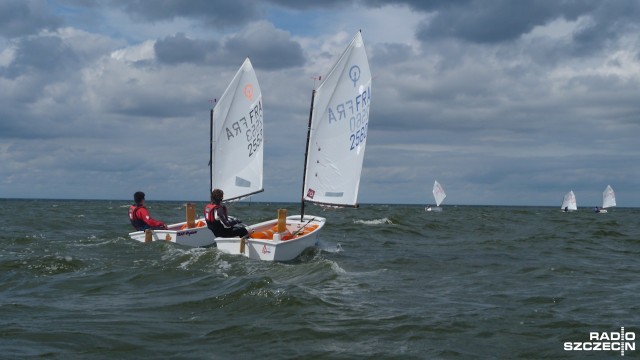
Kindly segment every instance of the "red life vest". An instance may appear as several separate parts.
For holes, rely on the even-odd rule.
[[[129,209],[129,216],[131,224],[137,231],[143,230],[149,226],[141,219],[137,216],[137,214],[138,210],[142,208],[142,206],[135,205],[131,205]]]
[[[204,214],[205,220],[212,223],[216,221],[215,216],[215,210],[219,208],[222,208],[226,216],[226,207],[216,204],[210,204],[212,203],[205,205]]]

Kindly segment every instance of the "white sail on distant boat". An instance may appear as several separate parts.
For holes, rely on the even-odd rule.
[[[446,194],[443,188],[440,183],[436,180],[434,183],[432,192],[436,203],[435,207],[428,206],[428,207],[424,209],[427,211],[442,211],[442,207],[439,207],[442,202],[446,197]]]
[[[573,191],[571,191],[564,195],[563,201],[561,207],[562,210],[566,212],[571,211],[576,211],[577,209],[577,204],[575,195]]]
[[[616,206],[616,202],[615,195],[614,191],[610,185],[608,185],[603,192],[603,199],[602,208],[600,208],[598,212],[601,213],[607,213],[606,207],[607,208],[614,207]]]

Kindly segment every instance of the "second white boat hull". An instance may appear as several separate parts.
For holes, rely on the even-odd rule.
[[[301,221],[299,215],[286,217],[286,226],[289,233],[294,234],[301,229],[309,228],[313,230],[287,240],[269,239],[249,238],[245,240],[244,250],[241,244],[243,240],[239,238],[216,238],[216,243],[219,250],[225,253],[235,255],[241,255],[253,259],[267,261],[289,261],[294,259],[300,255],[303,251],[309,248],[317,247],[319,243],[319,234],[327,219],[321,217],[306,215]],[[277,219],[276,219],[253,225],[249,227],[254,234],[270,229],[277,224]]]

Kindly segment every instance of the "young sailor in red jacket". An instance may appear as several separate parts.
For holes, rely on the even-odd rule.
[[[129,217],[132,225],[136,230],[140,231],[148,229],[167,229],[166,225],[162,222],[154,219],[150,216],[148,211],[144,205],[145,200],[145,196],[144,192],[139,191],[134,194],[134,200],[135,204],[130,206],[129,211]]]
[[[226,206],[221,204],[224,195],[222,190],[218,189],[214,189],[211,193],[211,203],[207,204],[204,210],[205,219],[208,227],[216,237],[245,237],[248,233],[247,229],[242,226],[240,220],[234,218],[230,218],[228,215]]]

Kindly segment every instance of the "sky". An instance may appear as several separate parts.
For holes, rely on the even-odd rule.
[[[433,204],[432,185],[436,179],[448,193],[443,205],[523,205],[560,207],[564,194],[573,189],[579,208],[600,205],[607,184],[615,189],[618,207],[640,207],[640,2],[624,0],[541,1],[415,0],[166,0],[162,1],[0,0],[0,198],[131,199],[134,191],[145,191],[147,200],[208,201],[209,184],[209,110],[248,55],[252,61],[262,89],[265,133],[264,190],[251,201],[296,202],[300,199],[307,126],[311,92],[359,29],[362,33],[373,77],[367,144],[358,200],[362,203]]]

